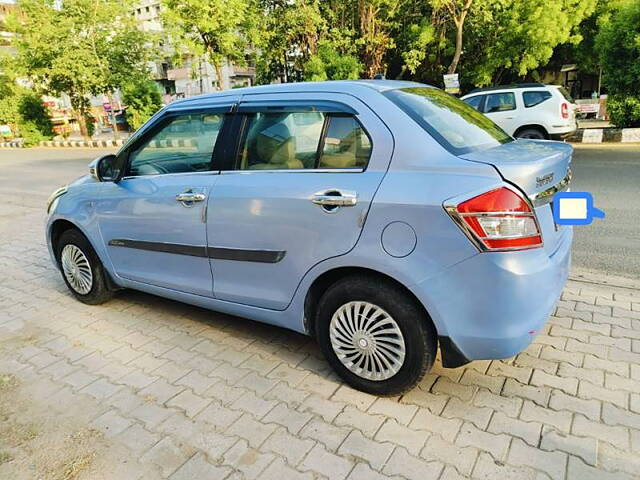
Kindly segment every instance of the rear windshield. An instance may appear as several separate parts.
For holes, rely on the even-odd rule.
[[[564,87],[560,86],[561,87],[557,87],[559,92],[560,92],[566,101],[570,103],[574,103],[574,100],[567,90]]]
[[[489,148],[512,141],[511,137],[484,115],[462,101],[436,88],[421,87],[391,90],[383,93],[403,110],[442,145],[453,154],[459,155],[480,149]]]

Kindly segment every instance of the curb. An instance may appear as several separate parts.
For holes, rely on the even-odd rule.
[[[94,140],[92,141],[45,141],[39,142],[39,147],[67,147],[90,148],[118,147],[124,144],[125,140]]]
[[[568,142],[577,143],[633,143],[640,142],[640,128],[586,128],[584,129],[579,129],[572,135],[566,139]]]
[[[591,284],[608,287],[622,288],[632,290],[640,291],[640,280],[623,276],[604,273],[600,271],[593,270],[577,267],[579,268],[572,268],[569,276],[569,280],[587,284]]]
[[[24,148],[23,142],[19,141],[13,141],[11,142],[0,142],[0,148]]]
[[[41,141],[37,146],[42,147],[65,148],[73,147],[80,148],[95,148],[118,147],[122,146],[126,140],[95,140],[93,141]],[[22,141],[13,141],[11,142],[0,142],[0,148],[26,148]]]

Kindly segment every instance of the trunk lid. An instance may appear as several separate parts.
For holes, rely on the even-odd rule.
[[[555,187],[560,191],[568,189],[567,179],[570,174],[570,169],[573,149],[570,145],[560,142],[521,139],[488,149],[478,150],[461,156],[461,158],[471,161],[492,165],[504,179],[520,188],[534,204],[546,249],[550,255],[554,252],[566,228],[556,226],[553,220],[552,203]]]

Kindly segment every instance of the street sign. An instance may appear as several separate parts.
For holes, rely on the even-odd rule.
[[[0,136],[4,136],[7,137],[12,136],[12,132],[10,126],[6,124],[2,124],[1,126],[0,124]]]
[[[455,74],[447,74],[443,75],[443,78],[446,92],[452,94],[459,94],[460,92],[459,76],[456,72]]]

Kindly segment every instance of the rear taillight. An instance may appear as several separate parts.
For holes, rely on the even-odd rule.
[[[561,105],[561,115],[563,119],[568,119],[569,117],[569,113],[568,104],[564,102]]]
[[[521,250],[539,247],[543,244],[542,237],[536,217],[531,205],[519,194],[507,187],[501,187],[464,201],[456,205],[445,205],[447,211],[481,250],[488,251],[511,250]]]

